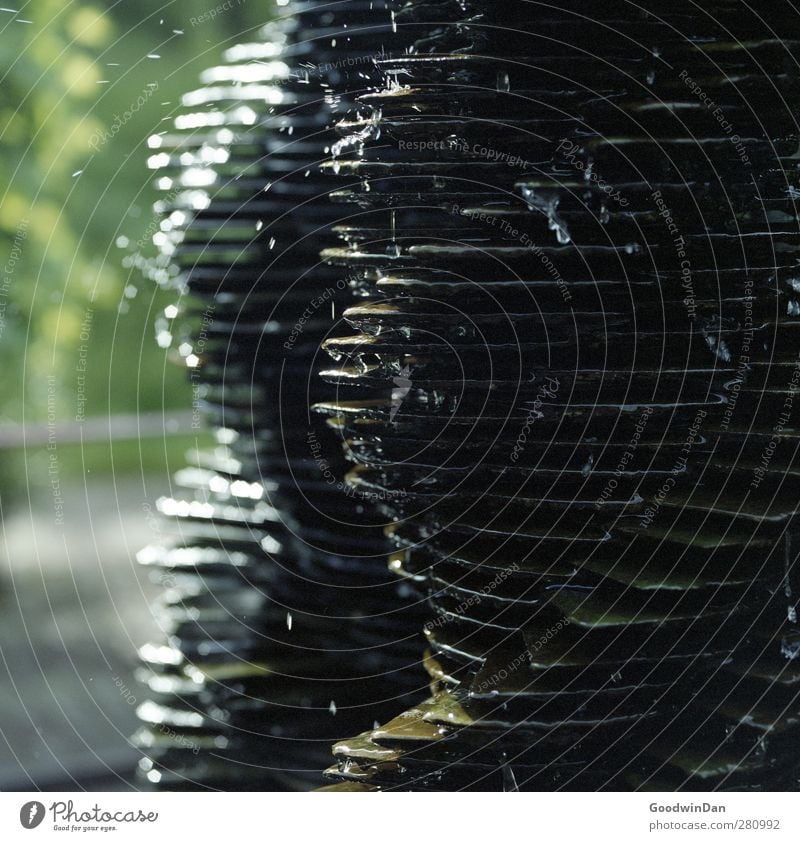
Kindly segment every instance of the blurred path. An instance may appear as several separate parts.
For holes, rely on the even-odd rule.
[[[118,487],[108,482],[62,488],[65,505],[64,525],[57,525],[49,499],[32,511],[19,510],[7,519],[0,534],[0,789],[128,789],[138,754],[126,740],[136,727],[134,698],[140,693],[132,674],[137,646],[161,635],[150,616],[150,603],[156,590],[135,563],[135,553],[155,537],[151,514],[154,500],[145,495],[158,492],[160,479],[152,480],[144,491],[141,480],[126,477]]]

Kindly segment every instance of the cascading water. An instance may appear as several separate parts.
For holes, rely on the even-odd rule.
[[[381,401],[351,393],[317,406],[339,425],[354,463],[350,483],[380,495],[396,551],[391,566],[429,600],[426,665],[433,683],[433,697],[382,726],[336,745],[332,778],[346,788],[545,790],[796,790],[800,773],[795,751],[800,682],[795,580],[798,417],[798,130],[792,106],[798,90],[796,13],[786,2],[628,3],[409,0],[395,18],[397,31],[427,27],[409,52],[380,61],[385,87],[360,97],[361,119],[342,123],[341,155],[329,172],[343,181],[337,197],[356,207],[359,222],[341,230],[342,244],[324,253],[342,275],[357,275],[359,299],[344,314],[357,333],[323,343],[338,365],[324,376],[335,384],[384,389]],[[401,405],[389,393],[399,377],[406,383]]]

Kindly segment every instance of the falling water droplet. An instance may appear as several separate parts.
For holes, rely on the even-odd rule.
[[[505,763],[502,767],[503,789],[504,792],[518,792],[519,788],[512,767]]]

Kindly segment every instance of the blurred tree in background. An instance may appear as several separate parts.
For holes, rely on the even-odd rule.
[[[273,0],[235,0],[211,19],[201,17],[218,6],[207,0],[72,2],[61,0],[21,0],[17,6],[0,11],[0,339],[0,430],[25,422],[65,421],[123,413],[189,409],[192,397],[183,372],[169,363],[153,337],[153,321],[174,296],[144,280],[128,254],[155,255],[151,240],[158,222],[151,207],[156,197],[146,165],[148,136],[167,127],[185,92],[196,85],[199,71],[217,61],[227,46],[252,38],[272,13]],[[11,495],[10,476],[26,469],[8,449],[0,453],[0,489]],[[142,467],[143,449],[136,441],[127,461],[124,447],[115,449],[114,470]],[[107,453],[99,457],[100,469],[109,466]],[[76,464],[87,462],[83,453]]]

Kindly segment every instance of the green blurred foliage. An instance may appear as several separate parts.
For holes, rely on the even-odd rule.
[[[147,166],[147,137],[167,125],[179,106],[181,94],[195,86],[201,70],[219,60],[225,47],[251,38],[272,13],[273,0],[243,0],[212,20],[192,26],[191,20],[216,5],[205,0],[74,2],[67,0],[20,0],[17,13],[0,11],[0,424],[44,421],[54,409],[59,421],[74,419],[78,404],[78,366],[86,364],[81,394],[86,416],[191,408],[191,396],[184,372],[168,362],[152,336],[154,319],[175,296],[142,278],[137,269],[123,266],[123,259],[138,242],[145,256],[155,253],[149,237],[154,229],[153,201],[157,198]],[[8,475],[10,459],[7,451],[0,458]],[[135,113],[125,115],[137,100],[145,100]],[[48,384],[56,387],[48,405]]]

